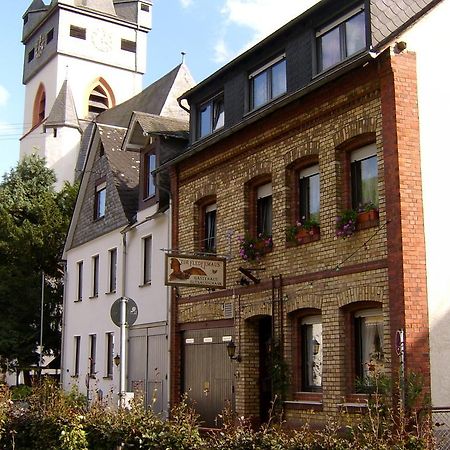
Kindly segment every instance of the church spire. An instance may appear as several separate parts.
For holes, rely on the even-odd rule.
[[[73,97],[72,92],[66,79],[63,83],[61,88],[44,125],[45,129],[49,128],[68,127],[80,129],[80,126]]]

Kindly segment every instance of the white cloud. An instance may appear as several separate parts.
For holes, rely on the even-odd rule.
[[[219,63],[217,64],[222,64],[230,60],[233,56],[233,54],[228,47],[223,37],[221,37],[216,43],[214,49],[214,62]]]
[[[193,0],[180,0],[180,2],[183,8],[188,8],[193,2]]]
[[[253,35],[251,39],[240,49],[234,54],[241,53],[291,20],[318,2],[320,0],[226,0],[221,12],[224,18],[223,31],[224,36],[231,25],[246,28],[251,30]],[[215,59],[218,62],[224,62],[228,59],[233,56],[230,51],[224,51],[226,48],[226,40],[222,36],[219,40],[215,48],[216,52]],[[224,57],[228,55],[227,59],[219,59]]]
[[[9,99],[10,95],[8,91],[1,85],[0,86],[0,106],[5,106],[7,103]]]

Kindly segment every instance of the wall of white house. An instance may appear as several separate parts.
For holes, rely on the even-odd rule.
[[[123,246],[122,235],[119,229],[98,238],[67,252],[67,273],[64,324],[64,342],[62,367],[63,387],[68,390],[75,385],[83,393],[87,393],[88,389],[86,383],[89,379],[89,398],[93,399],[100,388],[104,396],[109,395],[112,402],[116,403],[119,390],[119,369],[114,366],[112,379],[106,377],[107,354],[106,333],[114,332],[114,356],[120,352],[119,328],[114,325],[110,317],[110,309],[115,300],[123,294],[136,302],[139,312],[135,327],[164,325],[167,333],[167,304],[169,296],[168,289],[164,284],[164,253],[159,249],[167,247],[169,212],[165,214],[153,220],[147,221],[129,231],[127,235],[127,248],[125,284],[124,293],[121,279]],[[152,236],[151,283],[143,284],[143,239],[148,236]],[[109,276],[108,251],[117,247],[117,289],[115,293],[107,293]],[[88,378],[89,338],[92,333],[97,335],[96,373],[95,378]],[[92,257],[99,254],[99,296],[92,299]],[[78,284],[77,265],[78,261],[83,261],[83,299],[80,303],[76,301]],[[79,376],[73,376],[75,356],[74,336],[81,336]],[[155,206],[139,213],[138,222],[155,212]],[[168,405],[168,392],[165,393],[164,405]],[[137,361],[130,360],[129,365],[137,364]],[[168,356],[167,347],[164,352]],[[138,355],[141,359],[146,356]]]
[[[446,259],[450,252],[450,236],[448,232],[448,225],[450,221],[450,210],[446,206],[450,191],[446,183],[450,164],[450,153],[449,149],[450,135],[450,85],[448,75],[450,71],[450,61],[442,46],[450,41],[450,28],[447,21],[450,16],[450,0],[444,0],[414,26],[399,38],[407,43],[407,51],[415,51],[417,59],[418,94],[420,125],[420,135],[425,231],[427,275],[427,284],[429,311],[431,358],[432,405],[436,407],[443,406],[450,406],[450,278]]]

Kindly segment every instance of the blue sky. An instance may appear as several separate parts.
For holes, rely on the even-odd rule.
[[[148,36],[147,72],[144,78],[144,87],[164,75],[181,61],[181,51],[186,52],[186,62],[195,80],[199,82],[237,55],[254,44],[315,3],[318,0],[153,0],[153,27]],[[0,62],[0,176],[16,165],[19,157],[19,138],[22,133],[24,98],[24,87],[21,82],[23,58],[23,46],[20,41],[22,28],[22,16],[32,0],[8,0],[0,19],[0,27],[3,45]],[[51,0],[43,0],[48,4]]]

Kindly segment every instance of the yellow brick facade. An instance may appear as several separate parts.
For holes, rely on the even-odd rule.
[[[322,96],[327,100],[315,101],[310,98],[305,103],[314,107],[307,108],[300,99],[290,108],[280,112],[281,119],[275,116],[250,125],[254,131],[245,130],[204,150],[200,156],[179,165],[178,220],[178,246],[181,252],[196,252],[198,217],[195,204],[203,197],[215,195],[217,206],[217,254],[227,255],[227,287],[223,292],[192,288],[180,288],[178,292],[176,319],[179,325],[224,319],[224,303],[234,304],[234,339],[243,361],[236,364],[236,409],[239,414],[255,418],[259,415],[258,383],[258,354],[257,317],[273,315],[273,276],[276,298],[283,302],[282,322],[278,317],[276,326],[283,326],[285,358],[292,374],[295,370],[293,354],[293,316],[298,310],[313,308],[321,311],[323,331],[323,392],[320,407],[312,414],[307,404],[295,399],[296,386],[292,386],[286,406],[286,419],[296,423],[314,417],[314,421],[324,422],[328,416],[337,414],[348,397],[348,334],[343,312],[349,304],[364,301],[379,302],[383,309],[384,325],[384,351],[388,373],[390,364],[390,339],[385,201],[381,106],[379,87],[376,82],[369,81],[334,96]],[[337,149],[342,144],[364,133],[375,133],[378,155],[379,226],[359,231],[348,239],[337,238],[335,232],[336,217],[343,207],[342,168]],[[286,243],[285,229],[289,226],[290,188],[286,181],[288,165],[307,155],[317,155],[320,169],[320,240],[293,246]],[[246,215],[244,184],[263,173],[271,176],[273,197],[273,249],[257,265],[245,262],[240,258],[237,236],[244,236],[248,222]],[[255,273],[262,283],[243,287],[239,283],[242,275],[238,270],[240,266],[265,268]],[[230,243],[226,235],[231,229],[233,233]]]

